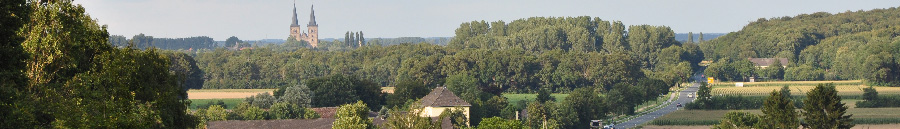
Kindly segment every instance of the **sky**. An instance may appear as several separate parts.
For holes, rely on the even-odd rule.
[[[676,33],[698,32],[711,33],[724,33],[738,31],[746,24],[760,18],[769,18],[821,12],[838,13],[849,11],[867,10],[900,6],[900,1],[894,0],[702,0],[624,0],[620,1],[598,0],[441,0],[434,1],[422,0],[254,0],[78,0],[74,2],[86,8],[86,12],[101,25],[107,25],[111,35],[123,35],[128,38],[141,33],[151,36],[166,38],[177,38],[199,36],[208,36],[216,40],[223,40],[234,35],[243,40],[274,39],[284,39],[288,38],[293,6],[296,1],[299,24],[304,26],[309,20],[310,6],[314,5],[320,38],[343,38],[346,31],[363,31],[365,38],[424,37],[452,37],[456,28],[463,22],[476,21],[509,21],[531,17],[566,17],[587,16],[596,17],[610,21],[621,21],[627,25],[663,25],[671,27]]]

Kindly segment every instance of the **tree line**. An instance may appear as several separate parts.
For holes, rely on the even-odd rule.
[[[191,49],[195,50],[204,49],[213,49],[217,47],[216,42],[212,38],[204,36],[191,37],[187,38],[156,38],[142,34],[134,35],[131,39],[126,39],[126,37],[119,35],[113,35],[109,36],[108,40],[111,45],[118,47],[123,47],[131,45],[135,48],[142,49],[153,47],[160,49],[173,50],[187,50]]]
[[[790,62],[781,62],[788,66],[784,71],[784,80],[832,80],[865,79],[869,85],[884,85],[897,86],[900,82],[900,75],[896,74],[900,67],[900,60],[896,59],[900,54],[900,40],[895,38],[900,30],[896,27],[900,20],[897,16],[900,12],[898,8],[893,7],[884,9],[875,9],[867,11],[848,11],[836,14],[821,12],[810,14],[803,14],[792,17],[786,16],[766,19],[762,18],[745,26],[742,30],[728,34],[700,44],[701,48],[707,59],[715,61],[725,58],[735,59],[756,58],[788,58]]]

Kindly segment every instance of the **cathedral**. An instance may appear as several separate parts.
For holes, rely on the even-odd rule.
[[[296,7],[296,5],[295,4],[293,11],[293,18],[290,27],[290,36],[298,41],[305,41],[309,43],[310,47],[314,47],[313,48],[317,47],[318,43],[319,43],[318,38],[318,27],[315,20],[314,10],[313,9],[311,5],[311,9],[310,18],[308,25],[307,23],[307,28],[308,28],[307,32],[302,32],[299,24],[298,23]]]

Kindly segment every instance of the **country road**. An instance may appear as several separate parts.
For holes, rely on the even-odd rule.
[[[693,76],[691,80],[696,80],[689,87],[683,90],[678,93],[678,99],[671,103],[670,103],[663,108],[636,118],[622,123],[615,123],[615,129],[623,129],[632,128],[639,125],[646,123],[654,119],[664,115],[675,111],[682,108],[680,107],[676,107],[677,104],[680,103],[683,105],[693,100],[695,98],[689,98],[688,95],[690,93],[696,93],[699,86],[699,82],[705,81],[701,77],[697,76]]]

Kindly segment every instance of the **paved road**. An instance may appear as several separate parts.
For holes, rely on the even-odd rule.
[[[636,126],[636,125],[640,125],[650,121],[654,119],[664,115],[676,111],[682,107],[676,107],[677,104],[680,103],[683,105],[693,100],[695,98],[689,98],[688,95],[690,93],[696,93],[698,89],[699,85],[698,83],[691,83],[691,85],[686,89],[679,92],[679,98],[673,102],[663,108],[628,121],[621,123],[616,123],[615,128],[618,129],[623,129],[632,128]],[[702,79],[698,76],[696,76],[691,79],[701,81]]]

